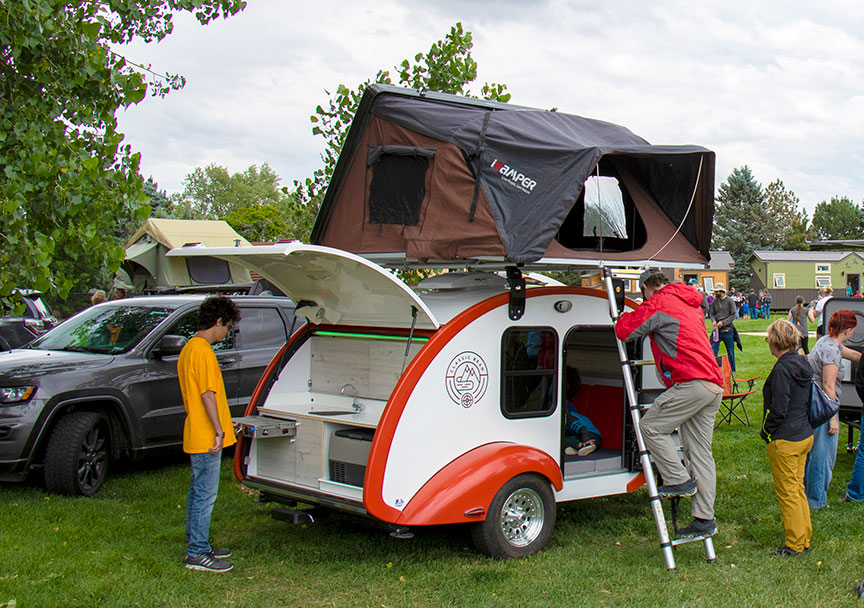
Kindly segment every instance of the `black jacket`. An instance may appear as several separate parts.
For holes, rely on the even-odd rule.
[[[808,411],[812,377],[811,367],[804,357],[794,350],[780,357],[765,382],[763,390],[764,409],[761,436],[767,443],[776,440],[801,441],[813,434],[808,418]]]

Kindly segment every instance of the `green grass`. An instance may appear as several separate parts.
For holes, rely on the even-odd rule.
[[[394,540],[383,530],[334,516],[309,525],[294,526],[269,518],[270,505],[255,503],[234,479],[226,460],[212,528],[217,544],[233,548],[235,569],[227,574],[197,573],[183,569],[185,500],[189,470],[184,461],[135,468],[112,475],[96,498],[76,499],[53,496],[34,486],[0,486],[0,605],[15,599],[16,607],[85,606],[197,607],[344,606],[725,606],[858,606],[850,590],[864,574],[864,506],[837,502],[849,478],[853,457],[845,453],[845,426],[841,431],[841,447],[829,496],[831,508],[813,513],[814,552],[794,559],[771,558],[768,553],[782,543],[782,527],[763,443],[758,437],[762,392],[749,397],[747,408],[755,426],[724,425],[714,433],[718,476],[716,563],[706,564],[701,544],[695,543],[676,549],[677,573],[666,572],[644,489],[629,495],[566,503],[559,507],[557,528],[546,551],[523,560],[495,561],[476,555],[465,527],[416,529],[414,540]],[[744,350],[738,357],[739,376],[767,375],[774,362],[761,337],[742,336]],[[741,331],[764,331],[767,321],[740,321]]]

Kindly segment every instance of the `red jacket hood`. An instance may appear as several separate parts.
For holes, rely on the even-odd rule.
[[[701,308],[702,300],[703,296],[701,292],[683,283],[670,283],[660,290],[655,295],[663,294],[678,297],[687,305],[693,307]]]

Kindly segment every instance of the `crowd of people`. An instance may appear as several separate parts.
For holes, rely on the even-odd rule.
[[[615,327],[617,336],[626,341],[649,335],[656,363],[667,389],[646,412],[641,425],[644,439],[664,484],[657,489],[660,497],[692,496],[693,523],[678,532],[681,537],[710,536],[718,530],[713,514],[716,477],[711,449],[714,419],[720,405],[722,386],[717,360],[720,344],[725,344],[731,369],[735,370],[734,343],[738,338],[734,320],[745,317],[770,319],[771,297],[767,290],[744,294],[717,282],[711,294],[702,293],[694,279],[687,285],[671,283],[662,273],[644,274],[640,284],[645,301],[636,311],[622,315]],[[776,361],[763,386],[763,415],[760,433],[765,442],[784,529],[784,543],[771,553],[778,557],[794,557],[810,551],[813,532],[810,511],[828,507],[828,494],[838,447],[839,418],[836,413],[823,423],[810,423],[811,393],[820,387],[826,397],[836,403],[840,400],[843,360],[858,362],[862,352],[843,346],[855,332],[857,322],[855,313],[844,308],[827,315],[825,305],[834,296],[831,287],[825,285],[812,303],[799,296],[785,318],[776,319],[767,329],[766,343]],[[864,438],[862,434],[852,473],[841,502],[864,502]],[[671,435],[677,428],[687,462],[686,469],[674,452]],[[855,389],[864,402],[864,364],[855,373]],[[817,340],[810,350],[808,322],[817,322]],[[710,336],[703,327],[706,316],[711,322]],[[864,580],[854,591],[864,598]]]

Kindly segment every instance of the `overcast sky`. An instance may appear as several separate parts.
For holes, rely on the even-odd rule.
[[[749,165],[763,186],[780,177],[810,212],[819,201],[846,194],[859,204],[864,198],[864,175],[861,170],[864,122],[864,14],[853,0],[812,2],[735,0],[717,3],[670,0],[584,1],[430,0],[423,2],[324,0],[315,3],[283,0],[248,0],[248,7],[237,16],[202,27],[185,15],[177,18],[174,34],[158,45],[135,44],[122,51],[130,60],[187,77],[186,87],[163,98],[150,98],[120,114],[120,127],[133,147],[142,153],[142,175],[153,177],[168,193],[182,190],[183,177],[195,168],[216,162],[234,172],[267,162],[288,186],[319,168],[323,140],[311,134],[310,114],[340,82],[351,87],[427,49],[458,21],[474,35],[473,56],[480,66],[475,93],[484,81],[507,84],[512,103],[560,111],[621,124],[654,144],[699,144],[717,152],[717,187],[735,166]]]

